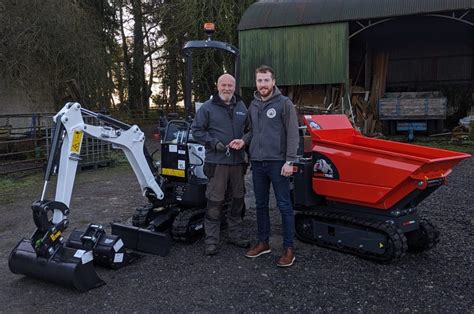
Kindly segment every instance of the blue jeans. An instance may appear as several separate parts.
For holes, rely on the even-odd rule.
[[[270,235],[269,201],[270,183],[273,187],[277,204],[282,218],[283,236],[283,246],[285,249],[294,246],[293,242],[294,234],[294,216],[290,193],[290,183],[289,178],[281,175],[281,170],[285,161],[252,161],[252,174],[256,205],[258,236],[259,242],[268,242]]]

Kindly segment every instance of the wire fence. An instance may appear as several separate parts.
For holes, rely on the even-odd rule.
[[[51,145],[51,141],[54,131],[53,113],[32,113],[30,114],[14,114],[0,115],[0,176],[4,176],[21,173],[27,173],[42,170],[46,163]],[[104,167],[112,165],[114,160],[111,153],[112,149],[111,144],[85,135],[82,143],[79,166],[80,169]],[[84,117],[84,123],[91,125],[99,125],[98,121],[92,117]]]
[[[39,171],[43,169],[47,161],[52,136],[54,132],[53,113],[43,113],[15,114],[0,114],[0,177],[23,172]],[[110,143],[84,135],[81,151],[81,159],[79,163],[79,169],[97,168],[113,165],[117,157]],[[146,111],[124,111],[114,110],[104,113],[129,124],[136,124],[146,133],[154,133],[159,131],[159,125],[160,117],[166,117],[168,114],[158,109],[150,109]],[[92,117],[84,116],[84,122],[91,125],[98,125],[102,122]],[[184,117],[184,110],[174,113],[174,117]]]
[[[0,175],[5,175],[22,171],[28,171],[42,168],[47,156],[50,133],[50,123],[47,121],[52,120],[52,113],[34,113],[30,114],[6,114],[0,115]]]

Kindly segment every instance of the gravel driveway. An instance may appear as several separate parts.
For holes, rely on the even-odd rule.
[[[191,245],[176,243],[167,257],[148,255],[131,265],[116,271],[97,268],[98,275],[108,284],[97,289],[82,293],[10,273],[7,265],[9,253],[20,238],[30,236],[34,228],[30,207],[31,202],[39,197],[42,187],[41,176],[37,176],[38,185],[20,190],[9,196],[9,202],[0,204],[0,269],[0,312],[116,311],[121,312],[163,311],[184,312],[194,311],[219,312],[443,312],[474,313],[473,282],[473,225],[474,157],[461,163],[449,177],[449,185],[441,188],[419,205],[421,213],[438,225],[441,231],[441,242],[433,250],[417,255],[408,255],[398,263],[391,265],[381,265],[352,256],[296,241],[297,258],[294,266],[288,269],[277,268],[274,262],[281,250],[281,224],[277,210],[272,211],[272,253],[253,260],[243,257],[244,250],[223,243],[219,256],[205,257],[203,240]],[[77,177],[71,208],[71,225],[68,230],[78,227],[84,228],[90,222],[106,224],[112,221],[127,221],[133,212],[133,208],[144,203],[134,176],[128,166],[80,173]],[[248,213],[245,219],[245,231],[252,236],[257,232],[252,190],[248,179]]]

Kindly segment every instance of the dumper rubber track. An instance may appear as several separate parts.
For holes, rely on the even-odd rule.
[[[315,244],[319,246],[356,255],[366,259],[373,260],[378,262],[387,264],[395,261],[403,257],[408,249],[407,240],[402,231],[395,226],[384,222],[372,220],[367,220],[345,214],[334,213],[321,210],[305,211],[297,212],[295,216],[295,231],[296,235],[301,241]],[[313,219],[328,224],[336,225],[363,230],[374,233],[379,233],[386,237],[386,249],[382,254],[378,254],[360,249],[345,246],[342,244],[336,244],[318,239],[313,237],[312,222]]]
[[[198,208],[194,209],[188,209],[184,210],[177,215],[174,220],[171,232],[173,239],[177,241],[186,242],[194,242],[199,239],[202,235],[204,231],[204,218],[206,210],[205,208]]]
[[[435,225],[425,218],[421,218],[419,224],[419,229],[406,233],[407,240],[408,246],[408,251],[412,253],[419,253],[430,249],[434,247],[439,241],[440,232],[436,225]]]

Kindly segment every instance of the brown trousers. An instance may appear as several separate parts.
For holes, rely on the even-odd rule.
[[[206,196],[208,200],[219,202],[225,200],[226,193],[229,183],[230,186],[232,198],[244,198],[244,175],[245,165],[241,164],[235,165],[211,164],[205,164],[204,171],[209,180],[206,191]]]
[[[219,243],[221,217],[223,204],[226,199],[226,195],[232,196],[232,201],[227,215],[228,231],[229,238],[236,239],[240,238],[242,233],[242,218],[241,216],[244,204],[244,175],[245,165],[232,165],[210,164],[205,164],[204,171],[209,180],[206,191],[206,196],[208,200],[206,214],[204,223],[205,225],[205,243],[208,245],[213,244],[215,245]],[[226,194],[229,187],[231,194]]]

